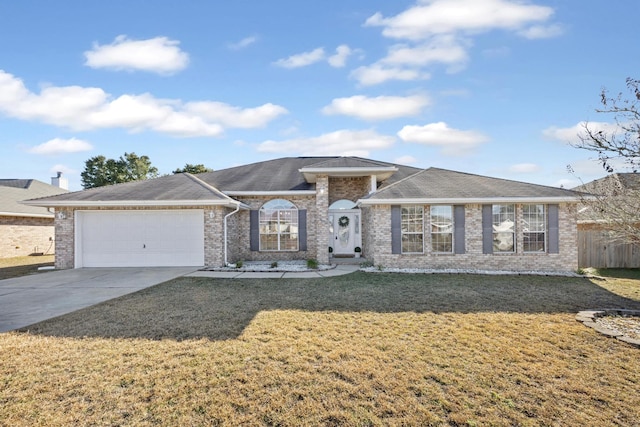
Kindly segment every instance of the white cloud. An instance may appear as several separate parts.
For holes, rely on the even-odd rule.
[[[403,127],[397,134],[403,141],[441,147],[443,154],[456,156],[469,154],[470,150],[489,139],[483,134],[476,131],[467,131],[450,128],[445,122],[438,122],[422,126],[408,125]]]
[[[336,54],[331,56],[327,59],[329,64],[333,67],[338,68],[344,67],[349,56],[355,52],[347,45],[341,45],[336,48]]]
[[[556,37],[562,34],[563,30],[562,26],[555,24],[550,25],[538,25],[530,27],[518,32],[522,36],[528,39],[536,39],[551,38]]]
[[[539,165],[531,163],[519,163],[521,164],[516,164],[509,166],[508,171],[512,173],[534,173],[540,171],[541,169]]]
[[[210,121],[216,122],[228,127],[239,128],[260,128],[265,126],[280,115],[289,113],[284,107],[269,103],[253,108],[241,108],[228,105],[224,103],[207,101],[208,102],[195,102],[187,103],[185,107],[187,111],[192,112]]]
[[[394,16],[385,17],[379,12],[369,17],[363,25],[373,27],[381,27],[383,35],[390,38],[403,40],[407,42],[390,47],[386,56],[371,65],[357,69],[351,75],[363,85],[371,85],[383,83],[390,80],[416,80],[429,76],[423,68],[435,65],[445,65],[447,73],[455,73],[465,68],[469,60],[469,51],[472,45],[472,36],[500,29],[529,39],[553,37],[562,34],[561,26],[550,22],[554,12],[552,7],[531,4],[517,0],[418,0],[415,5]]]
[[[356,79],[361,85],[368,86],[380,84],[392,80],[409,81],[429,79],[431,74],[415,69],[411,69],[399,67],[391,67],[375,63],[369,66],[362,66],[352,71],[350,75],[351,77]]]
[[[250,36],[244,38],[238,42],[230,43],[227,45],[229,49],[234,50],[240,50],[245,48],[255,43],[258,39],[258,37],[254,36]]]
[[[412,46],[404,44],[400,44],[390,47],[387,56],[380,61],[387,64],[417,66],[425,66],[434,63],[443,63],[458,68],[468,61],[468,54],[465,46],[458,40],[451,36],[438,36],[426,43],[422,43],[416,46]]]
[[[414,116],[420,113],[422,109],[430,103],[429,99],[425,96],[417,95],[404,97],[400,96],[382,96],[370,98],[361,95],[345,98],[337,98],[332,100],[331,104],[321,109],[324,114],[332,115],[334,114],[351,116],[366,120],[379,120],[392,119],[401,117]]]
[[[287,58],[283,58],[273,62],[274,65],[290,69],[303,67],[326,60],[331,67],[337,68],[341,68],[345,66],[348,58],[354,54],[361,51],[358,49],[351,49],[347,44],[342,44],[337,47],[334,55],[328,56],[322,46],[311,51],[293,55]]]
[[[471,34],[485,32],[497,29],[510,30],[523,30],[532,25],[539,25],[549,20],[555,11],[550,7],[505,0],[424,0],[395,16],[385,18],[379,12],[367,19],[364,26],[382,26],[385,37],[415,40],[425,39],[435,35],[460,33]]]
[[[543,130],[543,136],[549,139],[557,140],[569,144],[577,144],[581,141],[580,136],[585,134],[585,126],[588,126],[592,132],[597,132],[602,131],[606,133],[610,133],[619,129],[618,125],[614,123],[600,122],[586,122],[582,121],[571,127],[562,128],[553,126]]]
[[[311,51],[293,55],[287,58],[280,59],[274,62],[275,65],[285,68],[297,68],[307,66],[325,59],[325,53],[324,48],[320,47]]]
[[[189,64],[189,55],[179,48],[179,42],[165,37],[157,37],[145,40],[133,40],[124,35],[119,35],[110,45],[100,45],[95,42],[92,50],[84,52],[86,59],[85,65],[94,68],[104,68],[118,70],[139,70],[163,74],[171,74],[183,70]]]
[[[74,138],[66,139],[54,138],[44,143],[31,148],[27,151],[34,154],[49,155],[55,155],[80,152],[89,151],[93,149],[92,145],[86,141]]]
[[[386,135],[382,135],[372,130],[363,130],[359,131],[347,130],[340,130],[314,137],[304,138],[298,138],[281,141],[268,140],[259,144],[257,150],[261,152],[280,153],[297,153],[301,155],[325,156],[329,155],[352,156],[368,157],[371,150],[386,149],[393,145],[395,141],[395,137]]]
[[[21,80],[8,73],[0,70],[0,111],[8,116],[24,120],[38,121],[79,131],[85,131],[108,128],[123,128],[135,133],[150,130],[181,137],[204,136],[220,136],[226,127],[241,128],[250,128],[263,127],[270,121],[288,111],[282,107],[269,103],[253,108],[242,108],[214,101],[185,102],[175,99],[158,99],[149,94],[132,95],[126,94],[114,98],[99,88],[86,88],[77,86],[59,87],[50,86],[41,90],[40,94],[29,91]]]
[[[405,155],[397,158],[393,160],[393,163],[405,165],[415,164],[418,160],[414,157],[409,155]]]

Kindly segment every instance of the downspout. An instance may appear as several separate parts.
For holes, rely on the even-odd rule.
[[[228,233],[227,218],[238,212],[240,209],[240,203],[236,203],[236,209],[228,214],[224,216],[223,224],[224,230],[224,266],[226,267],[228,264]]]

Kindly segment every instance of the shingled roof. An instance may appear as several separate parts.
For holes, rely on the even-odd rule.
[[[28,206],[20,203],[25,200],[40,197],[54,195],[67,192],[68,191],[33,179],[0,179],[0,216],[7,216],[53,217],[53,213],[49,212],[46,208],[34,206]]]
[[[395,166],[398,170],[391,177],[381,183],[380,188],[397,181],[420,170],[417,168],[355,157],[287,157],[230,168],[207,173],[199,174],[199,178],[226,193],[240,192],[291,191],[315,190],[315,184],[308,182],[300,170],[306,168],[338,168],[359,167],[363,168],[385,167],[390,168]]]
[[[360,204],[373,204],[392,200],[396,202],[417,202],[464,203],[500,201],[537,200],[576,201],[579,197],[576,192],[565,189],[521,182],[435,168],[429,168],[416,173],[381,190],[362,199]]]
[[[55,196],[36,199],[28,201],[28,205],[61,206],[68,206],[72,205],[79,206],[108,205],[119,206],[144,204],[155,205],[217,205],[234,206],[238,203],[215,188],[192,175],[187,173],[180,173],[147,180],[143,180],[101,187]]]

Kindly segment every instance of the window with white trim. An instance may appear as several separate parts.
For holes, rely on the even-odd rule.
[[[493,229],[493,249],[494,253],[511,253],[515,252],[515,205],[513,204],[492,205]]]
[[[424,213],[423,206],[401,206],[401,243],[402,253],[424,253],[424,248],[423,242],[424,236]]]
[[[260,251],[298,251],[298,210],[294,204],[287,200],[281,199],[275,199],[266,203],[260,208],[259,217]]]
[[[453,253],[453,206],[430,206],[431,247],[432,252],[441,253]]]
[[[531,252],[544,253],[546,250],[546,236],[547,226],[545,205],[541,204],[527,204],[523,206],[523,252]]]

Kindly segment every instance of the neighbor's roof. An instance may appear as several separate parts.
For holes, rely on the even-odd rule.
[[[207,183],[188,173],[181,173],[157,178],[101,187],[55,196],[36,199],[28,201],[28,205],[39,206],[135,206],[139,205],[160,206],[180,205],[184,206],[213,205],[236,206],[238,203]]]
[[[33,206],[28,206],[21,203],[22,201],[34,198],[54,195],[67,192],[68,191],[33,179],[0,179],[0,216],[42,217],[49,217],[53,218],[53,214],[43,207]]]
[[[610,186],[613,184],[617,185],[618,183],[623,189],[634,190],[640,190],[640,173],[613,173],[602,178],[585,183],[573,189],[577,191],[584,191],[598,194],[603,191],[608,192],[605,190],[611,190]]]
[[[360,200],[362,205],[397,203],[499,203],[531,201],[544,202],[576,201],[580,198],[576,192],[565,189],[521,182],[435,168],[428,168],[408,177]]]
[[[307,181],[301,170],[310,169],[337,169],[344,168],[391,169],[395,168],[398,170],[378,187],[381,188],[421,170],[417,168],[355,157],[333,157],[287,157],[230,168],[207,173],[199,174],[199,178],[218,188],[226,194],[232,195],[246,193],[301,191],[315,191],[315,184]]]

